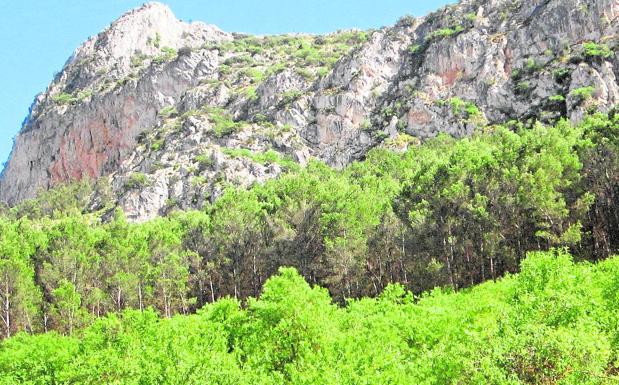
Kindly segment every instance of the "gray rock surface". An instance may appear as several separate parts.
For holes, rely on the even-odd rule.
[[[471,135],[479,126],[511,120],[552,122],[564,117],[578,122],[590,109],[608,110],[618,102],[619,2],[612,0],[464,0],[421,18],[403,17],[396,25],[372,31],[341,31],[328,35],[252,36],[226,33],[211,25],[179,22],[166,5],[151,3],[129,12],[78,48],[45,92],[37,97],[18,136],[10,159],[0,179],[0,200],[13,204],[34,196],[39,189],[87,177],[108,179],[117,202],[132,220],[143,221],[176,208],[195,208],[217,198],[228,184],[246,186],[273,178],[295,164],[317,159],[341,168],[377,145],[389,145],[404,133],[422,140],[444,132],[457,136]]]

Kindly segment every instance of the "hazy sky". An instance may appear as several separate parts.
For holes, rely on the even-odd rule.
[[[89,37],[98,33],[124,12],[140,5],[145,1],[121,0],[0,0],[0,106],[0,171],[12,148],[12,139],[19,130],[35,95],[45,90],[55,72],[59,71],[74,49]],[[215,0],[171,0],[163,2],[169,5],[179,19],[205,22],[217,25],[225,31],[264,34],[291,32],[303,32],[320,33],[349,28],[376,28],[395,23],[399,17],[406,15],[421,16],[454,0]]]

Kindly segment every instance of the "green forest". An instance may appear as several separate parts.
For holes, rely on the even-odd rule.
[[[278,274],[266,281],[260,299],[249,298],[243,305],[231,297],[204,306],[194,315],[179,315],[164,319],[154,310],[127,310],[98,319],[84,330],[69,336],[55,332],[39,335],[20,334],[4,342],[0,351],[0,384],[352,384],[610,384],[619,382],[616,365],[619,352],[619,259],[613,258],[596,264],[584,263],[574,264],[567,252],[532,252],[522,263],[521,274],[456,292],[451,289],[437,289],[417,297],[398,284],[388,285],[377,298],[349,299],[344,307],[336,305],[326,289],[309,285],[293,268],[281,268]]]
[[[198,211],[177,211],[144,223],[129,223],[122,212],[105,201],[107,188],[102,180],[57,187],[15,207],[0,207],[0,360],[0,384],[448,384],[595,384],[619,382],[618,261],[610,257],[619,249],[619,116],[613,112],[588,116],[578,126],[566,122],[528,127],[516,122],[485,127],[469,138],[457,139],[442,135],[418,145],[402,134],[339,172],[315,160],[306,167],[291,167],[282,177],[245,189],[228,187],[220,198]],[[98,210],[92,210],[92,195],[98,196]]]

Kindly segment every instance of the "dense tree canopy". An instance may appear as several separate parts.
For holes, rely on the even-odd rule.
[[[532,253],[523,261],[521,274],[457,292],[438,289],[417,297],[398,284],[388,285],[378,297],[350,300],[345,307],[335,306],[326,289],[309,285],[293,268],[283,268],[266,283],[259,299],[250,298],[243,307],[237,299],[225,298],[204,306],[196,314],[161,318],[154,309],[127,310],[100,318],[82,331],[69,337],[54,332],[41,335],[18,334],[0,345],[0,384],[292,384],[608,384],[618,382],[616,360],[619,349],[616,318],[619,269],[619,259],[614,258],[598,264],[574,264],[570,255],[562,251]]]
[[[442,383],[431,376],[468,375],[501,376],[508,372],[529,383],[558,382],[537,370],[544,365],[551,374],[560,370],[573,384],[581,366],[601,374],[596,362],[604,362],[607,375],[614,339],[602,347],[584,339],[589,334],[561,317],[571,317],[572,309],[544,309],[543,300],[522,290],[516,300],[506,300],[508,283],[477,288],[473,292],[505,299],[499,302],[472,304],[479,294],[429,295],[413,306],[411,297],[433,289],[458,290],[499,278],[542,259],[551,265],[565,254],[549,254],[522,262],[528,252],[565,248],[578,260],[597,261],[617,252],[619,245],[619,116],[593,114],[576,127],[564,121],[552,126],[520,127],[517,123],[487,127],[465,140],[441,136],[401,152],[382,147],[371,151],[364,160],[338,171],[318,162],[292,169],[279,178],[247,189],[228,188],[218,200],[199,211],[177,211],[142,224],[128,223],[122,212],[99,203],[97,212],[89,211],[93,190],[99,201],[105,201],[105,184],[88,182],[58,187],[16,207],[0,210],[0,331],[3,338],[20,333],[54,332],[30,338],[22,334],[6,341],[3,352],[48,362],[49,372],[86,383],[109,371],[110,383],[148,368],[152,376],[212,376],[238,383],[272,375],[272,382],[313,383],[306,376],[313,372],[318,382],[346,372],[350,383],[396,383],[434,367],[426,383]],[[379,325],[365,336],[345,334],[372,322],[392,322],[422,339],[403,336],[392,345],[374,346],[376,339],[389,338],[389,327]],[[357,353],[353,347],[342,346],[348,338],[375,355],[364,364],[352,361],[335,370],[320,356],[333,354],[345,361]],[[547,363],[524,351],[541,335],[554,339],[538,349],[557,353]],[[457,351],[485,346],[498,334],[516,350]],[[464,309],[462,317],[479,317],[474,326],[465,326],[473,318],[434,319],[442,307]],[[186,356],[195,342],[203,337],[208,340],[199,363]],[[391,301],[397,301],[394,312],[420,312],[385,321],[380,313]],[[559,362],[576,341],[583,362]],[[497,312],[504,307],[513,319],[513,330],[496,323]],[[73,360],[72,349],[100,351],[101,357],[83,356],[88,363]],[[467,338],[471,327],[481,328],[473,344],[452,344],[452,338]],[[63,353],[44,355],[28,351],[27,344],[47,346]],[[451,338],[443,351],[426,350],[440,343],[441,333]],[[614,295],[606,289],[595,288],[583,298]],[[282,270],[262,292],[265,281],[285,265],[299,271]],[[395,358],[414,355],[415,369]],[[589,306],[573,295],[565,306]],[[550,328],[530,329],[528,325],[549,322],[556,317]],[[455,329],[435,331],[410,329],[441,327],[435,321]],[[147,351],[158,356],[141,363],[138,355]],[[597,321],[609,333],[612,316]],[[103,366],[90,374],[79,371],[95,363]],[[372,364],[373,372],[356,373],[357,368]],[[452,358],[469,352],[477,361]],[[433,314],[429,302],[444,301]],[[132,354],[129,365],[115,366],[128,358],[121,354]],[[395,349],[381,359],[379,349]],[[140,383],[166,383],[154,377]],[[281,291],[296,293],[285,299]],[[350,300],[366,296],[380,299]],[[185,326],[192,332],[179,333]]]

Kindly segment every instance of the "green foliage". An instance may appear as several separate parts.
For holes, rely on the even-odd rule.
[[[458,97],[454,97],[448,100],[451,107],[453,115],[466,115],[467,118],[477,116],[481,114],[480,110],[474,103],[465,101]]]
[[[464,18],[470,22],[474,22],[478,19],[477,14],[473,13],[467,13]]]
[[[220,65],[219,74],[227,81],[234,83],[244,83],[247,79],[252,84],[258,84],[267,78],[278,74],[286,70],[293,71],[303,77],[305,81],[312,81],[319,77],[324,77],[338,60],[353,49],[369,39],[369,33],[361,31],[343,31],[324,36],[300,35],[267,36],[259,37],[237,35],[234,40],[207,47],[225,52],[226,60]]]
[[[516,84],[516,92],[520,93],[521,94],[526,94],[531,88],[530,83],[527,81],[523,81]]]
[[[271,150],[261,153],[256,153],[251,151],[247,149],[236,149],[226,148],[222,151],[227,155],[235,158],[244,157],[250,159],[258,163],[263,164],[278,164],[286,167],[289,169],[298,169],[298,164],[288,159],[284,159],[278,152]]]
[[[173,105],[169,105],[171,106],[166,106],[161,109],[158,114],[160,117],[165,118],[169,118],[174,116],[178,114],[178,112],[175,106]]]
[[[139,189],[144,187],[148,185],[149,181],[148,182],[148,178],[144,173],[138,172],[136,172],[131,174],[125,183],[125,188],[128,190]]]
[[[144,54],[140,53],[137,53],[131,57],[131,61],[130,64],[132,68],[135,68],[143,66],[145,60],[148,59],[148,56]]]
[[[560,251],[546,253],[532,253],[523,261],[521,274],[458,293],[437,289],[416,298],[401,285],[388,285],[378,297],[348,301],[346,307],[336,307],[325,289],[309,285],[295,269],[282,268],[266,282],[259,298],[250,298],[244,308],[234,299],[222,299],[204,307],[195,315],[161,319],[151,310],[139,311],[129,310],[102,318],[83,331],[77,339],[52,333],[36,336],[21,334],[0,344],[0,383],[31,383],[44,384],[65,383],[106,384],[127,383],[294,384],[418,384],[472,383],[477,384],[608,384],[616,382],[615,361],[618,351],[615,329],[617,258],[597,265],[574,264],[568,254]]]
[[[264,72],[258,69],[254,68],[249,68],[245,70],[245,74],[252,79],[252,83],[260,83],[264,78]]]
[[[205,153],[203,154],[196,155],[194,159],[202,170],[207,168],[211,166],[213,164],[213,160],[210,154]]]
[[[72,104],[78,101],[78,99],[71,94],[62,92],[53,96],[52,95],[52,100],[57,103],[62,105],[65,104]]]
[[[0,347],[0,383],[343,383],[533,383],[598,384],[616,375],[619,263],[614,259],[596,265],[576,265],[562,248],[569,247],[576,260],[601,260],[619,249],[616,190],[619,183],[619,116],[591,115],[576,127],[562,121],[553,126],[536,125],[527,128],[516,122],[481,129],[465,140],[442,136],[414,145],[418,140],[401,134],[340,171],[311,160],[306,167],[287,167],[280,177],[246,188],[225,187],[223,171],[209,178],[198,176],[191,180],[198,192],[203,184],[223,187],[217,199],[199,211],[169,210],[179,202],[167,201],[167,216],[140,223],[129,223],[121,211],[111,212],[104,204],[99,212],[88,211],[105,186],[59,186],[18,207],[3,210],[0,216],[0,331],[7,340]],[[265,164],[290,162],[274,151],[225,150],[227,155]],[[150,178],[138,172],[129,177],[129,188],[143,188]],[[466,101],[451,100],[444,105],[467,115]],[[51,329],[63,335],[27,336]]]
[[[585,86],[587,87],[582,87],[574,89],[570,92],[570,96],[571,96],[581,101],[584,101],[589,99],[592,98],[593,94],[596,90],[595,87],[591,86]]]
[[[160,54],[152,59],[153,63],[160,64],[174,60],[178,55],[177,50],[173,48],[167,47],[162,47],[161,50],[161,54]]]
[[[243,128],[246,123],[242,122],[235,122],[229,113],[223,109],[219,108],[209,108],[209,118],[214,125],[213,130],[216,137],[220,138],[231,134],[237,132]]]
[[[301,91],[297,90],[291,90],[284,92],[281,96],[281,100],[283,104],[283,105],[288,106],[302,96],[303,94]]]
[[[562,83],[566,81],[570,76],[571,75],[571,71],[569,69],[565,68],[559,68],[553,71],[553,76],[556,81],[560,83]]]
[[[583,45],[584,54],[586,58],[591,59],[599,59],[597,58],[605,59],[613,56],[613,52],[607,45],[603,44],[598,44],[594,42],[584,42]]]
[[[329,74],[330,70],[330,68],[326,67],[321,67],[317,70],[317,74],[319,78],[323,78],[327,76]]]
[[[565,102],[566,99],[565,98],[563,95],[553,95],[548,98],[549,101],[557,103],[561,103]]]
[[[245,91],[245,95],[248,100],[251,101],[256,101],[259,99],[259,95],[257,94],[256,89],[255,87],[248,87]]]
[[[536,58],[528,58],[525,64],[525,68],[528,73],[530,74],[535,72],[541,69],[541,65],[534,59]]]
[[[464,31],[464,27],[460,25],[457,26],[449,28],[445,28],[434,31],[428,34],[425,39],[428,41],[436,40],[455,36]]]
[[[12,217],[21,218],[40,219],[44,217],[54,218],[77,213],[85,211],[96,188],[95,184],[84,178],[83,181],[71,184],[55,186],[55,188],[45,191],[40,191],[36,198],[23,201],[10,210]]]
[[[147,44],[150,45],[154,46],[155,48],[159,48],[161,43],[161,37],[159,33],[157,31],[154,38],[149,37],[147,40]]]
[[[162,137],[162,139],[156,140],[152,142],[150,147],[151,151],[155,152],[160,150],[163,145],[165,141]]]
[[[408,50],[410,53],[414,55],[420,52],[421,48],[421,45],[417,44],[412,44],[414,45],[409,46]]]

